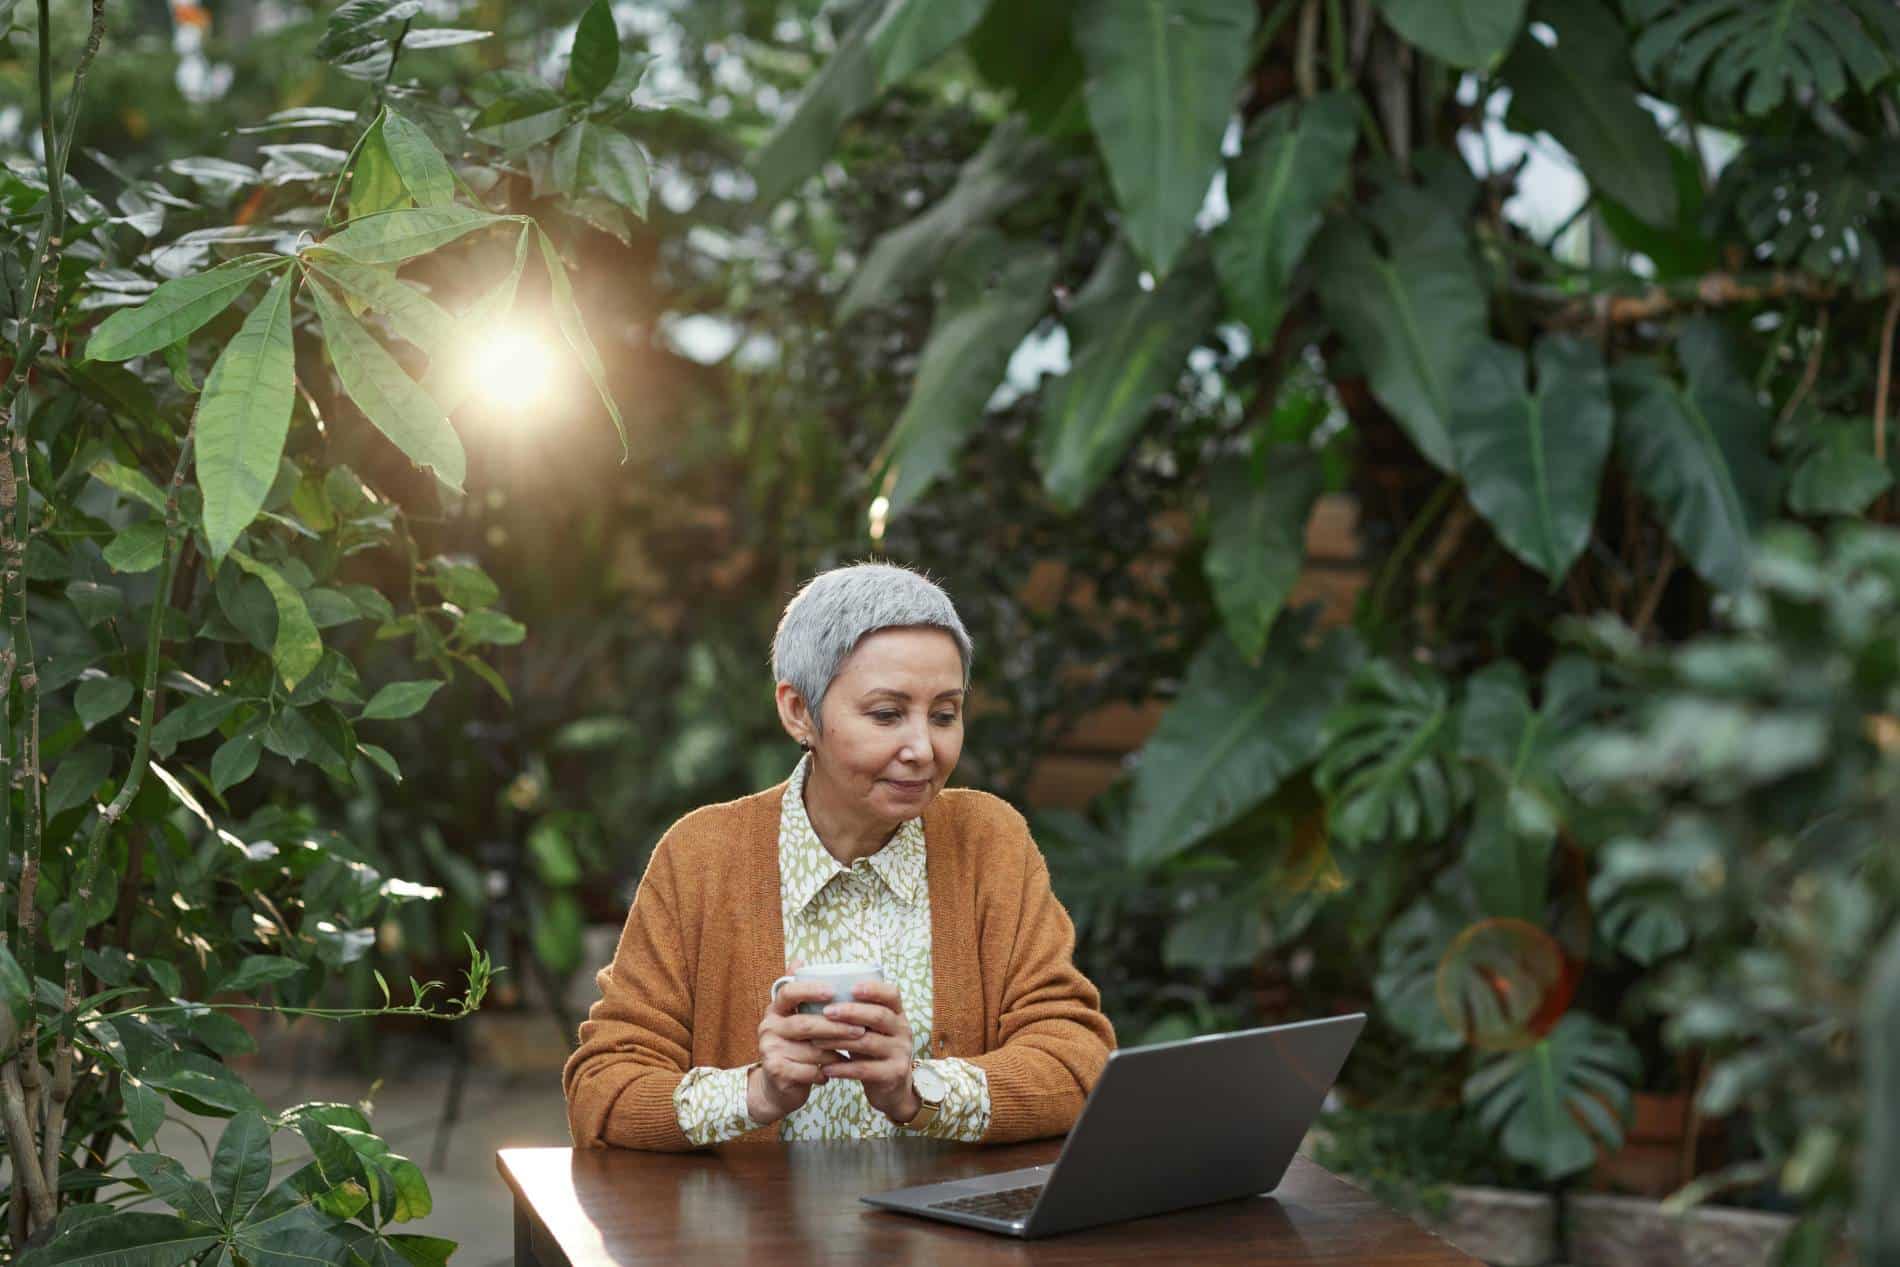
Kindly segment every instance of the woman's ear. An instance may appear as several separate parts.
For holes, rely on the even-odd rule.
[[[788,682],[781,682],[777,685],[775,697],[777,708],[782,725],[788,734],[803,747],[809,749],[816,732],[815,720],[800,693]]]

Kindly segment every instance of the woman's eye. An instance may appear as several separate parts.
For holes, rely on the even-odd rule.
[[[896,721],[900,718],[900,714],[894,711],[888,710],[883,710],[872,714],[873,718],[880,723],[889,724]]]
[[[948,726],[955,723],[958,716],[954,713],[942,713],[937,715],[934,719],[938,725]]]

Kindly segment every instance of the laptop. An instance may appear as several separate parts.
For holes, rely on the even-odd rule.
[[[1356,1014],[1112,1051],[1055,1163],[867,1195],[859,1199],[877,1207],[1028,1239],[1268,1192],[1278,1185],[1367,1019]]]

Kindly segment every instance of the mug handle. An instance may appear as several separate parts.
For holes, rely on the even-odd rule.
[[[781,989],[796,979],[794,975],[789,974],[780,977],[773,982],[770,988],[770,999],[774,1003]]]

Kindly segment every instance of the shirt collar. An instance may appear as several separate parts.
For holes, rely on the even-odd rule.
[[[833,877],[848,870],[826,851],[810,822],[805,806],[804,789],[812,758],[806,754],[791,775],[782,804],[780,826],[780,875],[794,877],[785,895],[787,910],[803,910]],[[905,821],[884,847],[868,858],[871,869],[899,900],[914,907],[922,902],[927,892],[923,823],[920,817]]]

